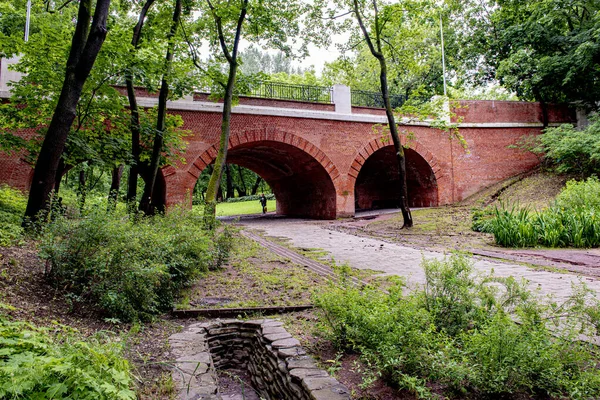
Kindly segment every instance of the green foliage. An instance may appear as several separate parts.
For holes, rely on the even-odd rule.
[[[133,220],[122,214],[106,214],[102,212],[94,212],[77,220],[59,218],[45,228],[40,247],[42,256],[49,261],[50,268],[47,272],[48,278],[55,286],[66,289],[75,302],[88,302],[97,306],[110,316],[124,320],[150,320],[152,316],[170,309],[179,290],[187,286],[209,269],[217,267],[227,260],[232,241],[230,232],[213,233],[202,230],[201,217],[181,211],[173,210],[167,214]]]
[[[590,117],[590,124],[584,130],[579,130],[568,124],[546,129],[544,134],[540,138],[540,145],[536,151],[545,153],[545,158],[558,172],[575,173],[586,176],[596,173],[600,173],[600,115],[595,114]]]
[[[21,225],[22,220],[26,206],[27,200],[25,196],[20,192],[7,186],[3,185],[0,188],[0,246],[8,246],[15,242],[19,238],[20,238],[23,232]]]
[[[98,337],[81,340],[75,332],[58,325],[52,329],[40,328],[28,323],[8,321],[0,315],[0,399],[91,399],[119,400],[136,399],[135,393],[131,388],[133,384],[129,363],[121,355],[121,344]]]
[[[492,207],[486,207],[482,209],[476,208],[472,210],[472,221],[471,230],[478,232],[491,233],[491,226],[490,222],[494,214]]]
[[[333,341],[340,347],[359,351],[370,372],[414,393],[420,398],[438,398],[429,391],[433,383],[449,396],[471,394],[491,398],[514,393],[582,399],[597,398],[600,394],[600,374],[596,365],[598,354],[593,345],[574,340],[581,334],[594,335],[598,326],[599,305],[594,293],[582,286],[574,288],[572,297],[561,304],[540,302],[526,287],[526,283],[516,281],[513,277],[474,276],[471,259],[455,254],[443,260],[423,260],[427,281],[424,290],[403,294],[404,287],[398,283],[385,293],[372,287],[357,288],[347,281],[315,295],[315,302],[324,314],[324,324]]]
[[[576,0],[570,1],[554,0],[507,1],[489,0],[455,0],[456,10],[451,26],[457,33],[459,40],[458,57],[466,64],[465,75],[470,74],[475,82],[486,82],[497,80],[508,89],[515,92],[521,99],[551,102],[579,102],[596,109],[600,93],[598,87],[589,84],[598,80],[600,71],[597,67],[600,48],[598,32],[600,21],[597,17],[600,5],[596,0]]]
[[[493,234],[497,244],[507,247],[529,247],[540,245],[551,247],[600,247],[600,182],[595,176],[584,181],[569,181],[566,187],[557,197],[554,203],[547,209],[540,212],[533,212],[527,208],[521,208],[513,204],[510,208],[503,204],[495,208],[493,218],[485,222],[484,229]]]

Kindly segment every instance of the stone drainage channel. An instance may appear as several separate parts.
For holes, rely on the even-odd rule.
[[[218,320],[192,324],[183,332],[172,335],[169,339],[172,353],[176,360],[172,376],[179,391],[177,399],[182,400],[236,400],[249,399],[286,400],[350,400],[350,395],[348,389],[315,365],[314,361],[300,346],[299,341],[291,336],[283,327],[281,322],[269,319],[247,321],[235,320]],[[218,392],[217,370],[244,370],[249,373],[252,387],[245,386],[245,394],[222,396]]]

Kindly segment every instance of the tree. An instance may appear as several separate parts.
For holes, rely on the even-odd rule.
[[[223,99],[223,108],[219,148],[207,189],[205,199],[204,217],[206,226],[211,229],[214,225],[217,196],[227,156],[230,131],[231,111],[234,100],[234,91],[240,63],[238,56],[241,37],[251,41],[262,41],[267,45],[288,53],[292,50],[286,43],[289,36],[299,35],[300,18],[305,6],[297,1],[272,0],[263,1],[249,0],[226,1],[222,0],[204,0],[202,14],[198,25],[199,31],[207,35],[211,43],[214,57],[208,67],[202,66],[196,53],[196,47],[192,42],[192,38],[188,38],[193,59],[201,70],[210,72],[222,90],[219,94]],[[221,72],[224,63],[225,73]]]
[[[18,53],[20,59],[14,68],[24,74],[20,81],[12,84],[10,101],[0,105],[0,127],[4,138],[17,137],[21,139],[18,147],[26,150],[25,158],[34,164],[43,143],[48,126],[51,122],[63,86],[66,67],[62,65],[70,50],[69,40],[73,35],[73,22],[78,8],[72,3],[50,13],[40,5],[32,10],[33,25],[29,41],[13,47],[11,52]],[[59,192],[61,178],[68,170],[81,163],[87,162],[103,170],[118,170],[120,166],[130,163],[129,143],[127,135],[127,115],[124,99],[114,86],[122,74],[127,47],[122,45],[132,20],[128,17],[128,10],[111,8],[112,12],[120,16],[111,20],[110,27],[111,33],[104,42],[81,92],[79,101],[75,109],[75,117],[70,129],[57,169],[54,187],[55,194]],[[2,45],[11,43],[15,37],[0,37]],[[115,179],[113,190],[119,185],[119,179]],[[11,34],[22,36],[22,31]]]
[[[371,5],[372,8],[367,11],[364,3],[359,0],[352,0],[352,12],[357,21],[365,41],[373,57],[378,61],[379,67],[379,82],[388,121],[388,126],[392,139],[396,153],[396,157],[398,165],[401,188],[399,201],[400,207],[403,217],[403,227],[410,228],[413,224],[412,216],[408,204],[408,193],[406,175],[406,164],[403,146],[400,141],[398,129],[390,101],[387,71],[387,61],[383,45],[386,40],[384,33],[385,26],[394,16],[394,12],[388,8],[381,14],[377,0],[372,0]],[[365,21],[369,17],[370,26],[368,28]]]
[[[77,21],[71,44],[65,77],[60,96],[38,157],[34,170],[32,185],[30,190],[25,217],[35,221],[40,211],[48,209],[49,205],[50,195],[54,187],[59,164],[71,126],[76,116],[76,108],[85,82],[88,77],[107,34],[106,22],[109,10],[110,0],[97,0],[91,24],[90,19],[92,15],[92,0],[80,0]]]
[[[141,154],[140,141],[141,128],[140,119],[140,112],[138,108],[134,85],[134,63],[132,60],[126,73],[125,78],[131,118],[130,126],[131,132],[131,150],[132,162],[129,171],[127,197],[127,201],[131,209],[135,209],[135,204],[137,196],[137,185],[140,166],[140,152]],[[131,44],[132,47],[131,52],[136,52],[139,48],[144,23],[148,12],[155,0],[146,0],[140,11],[137,23],[133,29]]]
[[[152,197],[164,144],[164,135],[166,131],[166,122],[167,102],[169,94],[169,81],[171,77],[173,59],[175,47],[175,37],[181,20],[182,4],[182,0],[175,0],[172,22],[167,38],[168,44],[167,53],[165,59],[165,71],[163,75],[159,94],[157,119],[156,128],[156,134],[154,139],[152,155],[150,162],[149,175],[140,204],[140,209],[148,214],[153,213],[155,206],[152,201]]]
[[[441,43],[440,38],[440,17],[448,19],[448,13],[442,13],[438,5],[430,1],[404,1],[383,5],[380,11],[386,21],[382,30],[382,47],[387,59],[387,76],[390,93],[409,96],[417,92],[422,96],[440,95],[444,93],[443,83]],[[348,42],[343,45],[344,51],[338,59],[324,65],[323,78],[332,83],[341,83],[357,90],[380,91],[379,62],[372,54],[362,35],[353,32]],[[446,28],[444,33],[445,37],[445,52],[448,71],[455,75],[454,70],[460,70],[461,66],[454,57],[456,49],[453,32]],[[343,7],[351,7],[349,3]],[[389,19],[387,15],[394,15]]]
[[[600,85],[596,84],[600,79],[600,37],[597,33],[600,28],[600,2],[596,0],[535,0],[527,1],[505,0],[474,0],[460,2],[460,16],[455,21],[455,26],[461,37],[461,58],[471,61],[469,71],[479,71],[470,78],[479,83],[496,79],[507,88],[516,92],[520,99],[546,102],[575,102],[595,110],[600,96]]]

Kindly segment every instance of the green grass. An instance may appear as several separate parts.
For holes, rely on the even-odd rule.
[[[235,215],[258,214],[262,213],[262,209],[259,201],[247,201],[245,202],[234,202],[230,203],[224,202],[217,204],[216,213],[217,216],[230,216]],[[267,200],[267,210],[270,212],[276,210],[276,200]],[[202,206],[196,205],[192,207],[194,210],[199,212],[202,210]]]

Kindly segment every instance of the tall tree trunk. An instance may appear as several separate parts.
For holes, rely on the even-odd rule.
[[[35,221],[42,210],[48,210],[50,194],[54,187],[59,163],[64,150],[67,137],[76,115],[76,107],[79,101],[84,84],[88,77],[107,34],[106,21],[109,10],[110,0],[97,0],[91,26],[90,21],[93,0],[80,0],[77,22],[67,63],[65,78],[60,95],[37,160],[35,167],[24,220],[25,225],[27,219]]]
[[[257,176],[256,180],[253,185],[251,191],[251,195],[256,195],[259,188],[260,182],[261,184],[262,178],[259,176]]]
[[[239,178],[240,185],[237,188],[240,197],[241,196],[246,196],[247,194],[247,188],[242,168],[240,165],[237,165],[237,169]]]
[[[152,156],[150,164],[149,178],[144,188],[144,192],[140,204],[140,210],[144,211],[148,215],[154,213],[154,208],[152,197],[160,163],[161,154],[163,149],[164,141],[165,126],[169,88],[169,80],[171,73],[175,44],[175,38],[180,20],[182,7],[182,0],[176,0],[173,15],[171,27],[168,36],[168,47],[165,62],[165,69],[162,80],[159,94],[156,133],[154,140]]]
[[[111,184],[108,197],[108,209],[115,209],[117,204],[120,187],[121,180],[124,168],[124,165],[121,165],[114,167],[112,171]]]
[[[79,185],[78,189],[80,209],[80,211],[82,214],[84,209],[86,198],[87,192],[86,175],[85,170],[82,166],[82,168],[79,173]]]
[[[130,210],[134,210],[137,194],[137,184],[138,180],[141,148],[140,147],[140,126],[139,111],[133,81],[134,77],[133,72],[133,65],[130,65],[125,75],[128,99],[130,108],[131,116],[130,128],[131,130],[131,150],[133,162],[130,167],[128,181],[127,201],[130,206]],[[140,12],[137,24],[134,28],[131,42],[134,52],[138,49],[142,30],[146,15],[155,0],[147,0]]]
[[[231,166],[228,164],[225,165],[226,185],[226,199],[232,198],[235,197],[233,183],[231,171]]]
[[[412,215],[408,206],[408,196],[406,176],[406,167],[404,150],[401,144],[397,127],[390,102],[387,78],[387,68],[385,56],[382,50],[380,33],[382,28],[380,25],[377,2],[376,0],[372,0],[374,15],[374,25],[373,29],[375,36],[375,42],[372,38],[364,23],[358,0],[353,0],[353,11],[358,22],[364,38],[372,55],[379,61],[380,67],[380,85],[390,132],[395,149],[398,166],[400,182],[400,197],[399,202],[403,217],[404,223],[403,227],[413,227]]]
[[[396,153],[396,158],[399,170],[400,188],[400,207],[403,217],[404,227],[413,227],[413,222],[412,217],[408,203],[408,195],[406,173],[406,166],[404,150],[400,140],[397,126],[389,98],[389,93],[387,81],[387,65],[384,57],[379,58],[380,68],[380,78],[381,90],[384,102],[389,127]]]
[[[217,192],[219,187],[224,166],[226,162],[230,131],[230,125],[233,96],[233,91],[235,83],[238,64],[237,61],[238,47],[241,35],[243,23],[245,18],[248,4],[248,0],[244,0],[237,23],[236,32],[231,53],[229,51],[225,42],[225,38],[222,30],[221,19],[212,7],[211,3],[208,2],[212,12],[218,32],[220,45],[225,56],[229,64],[229,72],[226,86],[223,106],[221,130],[219,149],[214,164],[214,168],[209,181],[206,194],[206,199],[204,211],[204,221],[206,229],[214,229],[216,218],[216,212]]]
[[[66,167],[64,161],[61,156],[57,169],[56,178],[55,176],[54,192],[54,196],[56,196],[59,192],[61,184],[62,178],[66,170]]]

